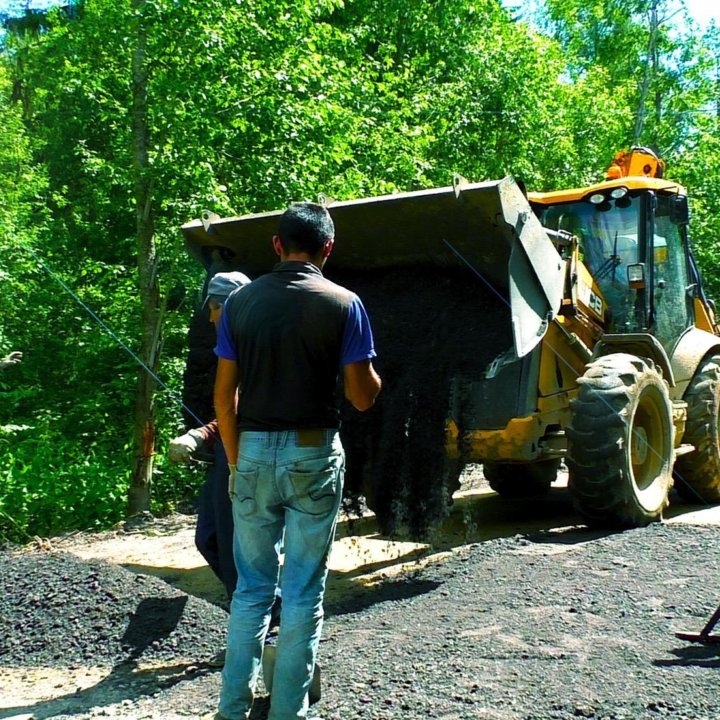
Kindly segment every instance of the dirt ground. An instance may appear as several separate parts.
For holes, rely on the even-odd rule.
[[[714,720],[718,717],[720,646],[697,646],[675,638],[676,630],[700,630],[720,600],[718,584],[720,507],[693,508],[675,499],[663,523],[620,533],[591,532],[579,522],[562,482],[543,500],[527,504],[500,499],[486,487],[478,470],[468,473],[446,520],[427,544],[379,537],[372,517],[342,519],[333,549],[321,657],[324,696],[314,710],[328,720],[400,718],[537,719],[592,718],[603,720],[664,718]],[[70,536],[4,554],[0,576],[6,580],[0,606],[0,719],[15,718],[199,718],[213,715],[221,676],[205,662],[222,644],[224,618],[222,589],[193,547],[193,517],[178,515],[140,528]],[[141,609],[176,608],[172,628],[149,627],[168,615],[141,617]],[[261,694],[252,717],[265,718],[268,702]],[[130,630],[142,620],[142,642]],[[35,574],[24,588],[17,578]]]

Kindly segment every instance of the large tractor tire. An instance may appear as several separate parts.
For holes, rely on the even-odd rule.
[[[557,459],[524,464],[518,464],[487,462],[483,464],[483,473],[491,488],[504,498],[515,499],[535,498],[544,496],[549,492],[551,484],[556,478],[561,461]]]
[[[709,357],[703,362],[685,393],[685,399],[688,405],[688,416],[683,441],[695,446],[696,450],[680,457],[677,462],[675,487],[682,497],[691,502],[720,503],[720,353]]]
[[[570,472],[570,484],[576,507],[591,525],[637,527],[661,519],[672,483],[672,472],[674,457],[674,426],[672,420],[672,407],[667,386],[661,375],[652,363],[632,355],[618,353],[599,358],[589,365],[584,375],[578,380],[579,390],[577,398],[571,402],[572,420],[567,432],[569,443],[566,461]]]

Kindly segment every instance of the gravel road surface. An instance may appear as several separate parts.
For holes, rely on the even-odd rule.
[[[454,541],[422,550],[403,544],[391,561],[377,561],[350,572],[333,571],[332,584],[344,591],[329,593],[322,651],[323,697],[315,709],[326,720],[439,718],[513,720],[592,718],[597,720],[718,719],[720,646],[693,645],[674,637],[678,629],[700,630],[719,602],[720,539],[716,527],[671,523],[613,534],[591,532],[579,525],[561,491],[554,491],[548,505],[535,508],[533,514],[551,517],[546,523],[517,522],[526,529],[515,532],[511,513],[505,515],[504,532],[474,532],[475,541]],[[100,560],[86,560],[63,551],[36,548],[4,552],[0,569],[0,718],[129,718],[201,718],[213,713],[219,686],[219,672],[205,663],[222,646],[226,615],[217,605],[179,590],[178,573],[168,575],[170,582]],[[482,504],[484,516],[501,515],[498,498],[486,496],[463,508],[464,523],[479,524]],[[252,717],[265,718],[267,701],[261,693]],[[365,541],[381,541],[367,529]]]

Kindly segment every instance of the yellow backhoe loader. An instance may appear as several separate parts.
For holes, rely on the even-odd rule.
[[[344,429],[350,492],[365,495],[386,530],[406,521],[417,532],[441,514],[465,464],[482,463],[490,486],[503,496],[530,497],[547,492],[564,457],[576,506],[589,523],[630,527],[660,519],[673,483],[684,498],[705,502],[720,502],[720,333],[713,303],[705,297],[688,238],[689,203],[684,187],[663,178],[664,164],[650,149],[635,148],[616,155],[604,181],[587,188],[526,195],[512,178],[474,184],[457,175],[449,187],[341,202],[323,198],[334,220],[337,241],[325,274],[358,292],[368,308],[377,335],[378,365],[386,383],[377,408],[361,420],[348,413]],[[182,227],[190,251],[211,272],[233,268],[255,276],[271,269],[275,261],[270,242],[280,211],[226,219],[209,214]]]

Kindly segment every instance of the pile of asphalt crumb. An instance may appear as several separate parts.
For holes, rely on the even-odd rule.
[[[86,663],[115,665],[135,660],[163,662],[180,657],[196,662],[207,660],[224,646],[227,615],[220,609],[204,601],[186,595],[153,577],[135,574],[102,561],[84,561],[69,553],[4,553],[0,573],[0,664],[7,666],[34,666],[67,667]]]

